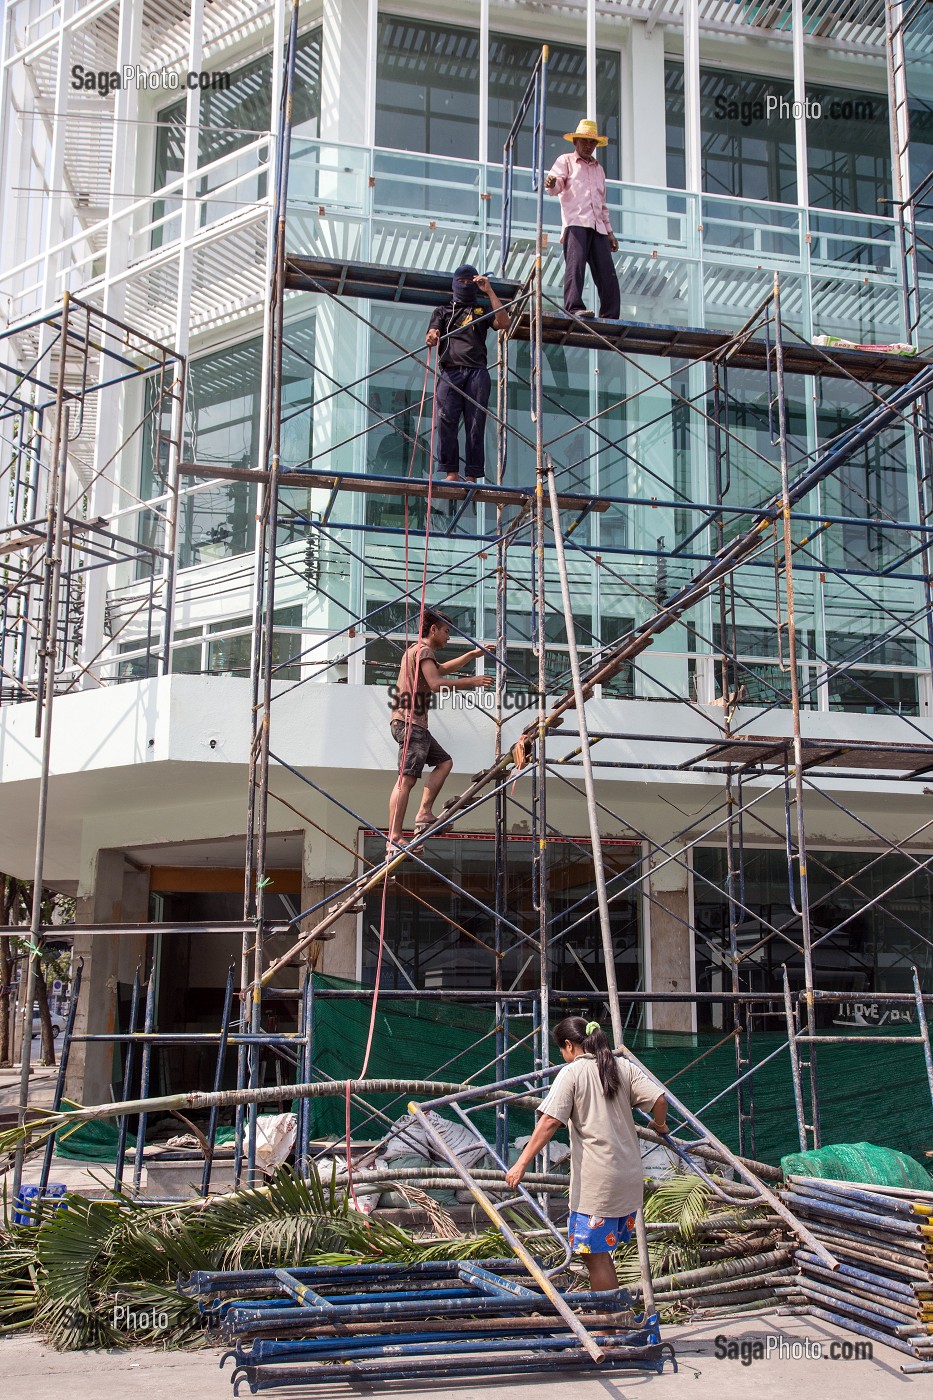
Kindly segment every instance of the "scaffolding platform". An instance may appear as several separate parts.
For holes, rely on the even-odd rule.
[[[933,770],[933,744],[874,743],[869,741],[848,740],[834,741],[803,738],[802,749],[805,768],[835,768],[897,773],[917,777]],[[718,743],[682,766],[686,767],[712,762],[746,768],[762,767],[792,761],[794,741],[790,736],[761,737],[757,736],[743,736]]]
[[[397,495],[426,499],[430,490],[432,499],[468,503],[483,502],[499,506],[529,506],[535,499],[535,487],[503,487],[484,484],[479,486],[435,480],[346,472],[338,473],[310,470],[279,471],[278,482],[281,488],[318,489],[330,491],[334,497],[343,490],[370,495]],[[268,474],[261,470],[187,462],[180,465],[180,474],[199,478],[264,483]],[[560,509],[600,513],[609,509],[609,501],[582,493],[562,493],[557,497]]]
[[[737,368],[767,370],[774,354],[774,345],[761,338],[738,339],[733,332],[617,320],[580,320],[545,310],[542,319],[542,336],[544,343],[578,347],[611,349],[632,355],[649,355],[691,360],[722,360]],[[297,256],[289,256],[286,262],[286,289],[389,302],[433,309],[450,296],[451,281],[449,273]],[[905,384],[928,362],[916,357],[857,350],[828,349],[789,339],[783,346],[785,372],[891,385]],[[513,302],[521,293],[521,283],[490,277],[490,282],[503,302]],[[513,319],[511,339],[530,340],[533,320],[523,313]]]

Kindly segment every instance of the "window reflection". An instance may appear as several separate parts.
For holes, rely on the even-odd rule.
[[[495,902],[495,842],[490,838],[472,835],[428,841],[430,870],[410,871],[389,884],[384,922],[386,941],[392,955],[382,961],[382,987],[492,989],[495,985],[495,919],[475,901],[491,908]],[[588,839],[555,839],[548,843],[549,867],[551,985],[555,990],[588,991],[605,986],[601,938],[593,888],[593,868]],[[638,872],[641,852],[629,842],[605,840],[603,854],[611,902],[610,911],[619,989],[635,989],[640,975]],[[506,917],[514,927],[534,936],[539,922],[534,905],[533,848],[531,836],[513,835],[508,839]],[[534,989],[539,985],[538,955],[512,931],[503,931],[502,981],[505,988]],[[382,892],[368,899],[363,918],[362,980],[373,984],[378,943],[371,929],[380,927]],[[385,838],[366,836],[364,858],[374,863],[384,858]],[[522,819],[520,808],[512,808],[515,821]]]
[[[270,102],[273,54],[268,53],[232,72],[230,87],[225,91],[202,91],[199,101],[198,166],[203,167],[234,153],[269,131],[271,123]],[[316,27],[299,38],[296,56],[296,78],[293,102],[294,136],[312,138],[319,135],[320,101],[321,27]],[[186,98],[180,98],[158,112],[155,139],[153,189],[158,190],[184,172]],[[202,225],[219,216],[235,212],[236,207],[266,198],[265,173],[258,173],[255,181],[238,185],[227,205],[202,204],[200,219]],[[197,188],[201,196],[245,173],[248,167],[230,162],[214,178],[203,177]],[[150,245],[155,249],[179,236],[177,219],[153,230]],[[175,197],[152,202],[152,219],[158,220],[181,209],[181,201]]]
[[[428,24],[394,15],[380,16],[377,67],[376,145],[393,149],[474,160],[478,158],[480,37],[478,30]],[[489,159],[497,162],[515,113],[515,106],[540,55],[540,41],[501,33],[489,34],[488,133]],[[586,112],[586,56],[584,47],[550,44],[548,75],[546,163],[568,148],[562,138]],[[609,178],[619,178],[620,61],[616,52],[600,50],[597,57],[597,100],[600,124],[611,142],[601,155]],[[518,143],[517,164],[531,166],[530,125]]]
[[[184,459],[206,465],[256,469],[261,460],[260,428],[261,338],[256,337],[192,361],[189,367]],[[250,551],[255,537],[255,485],[245,482],[221,482],[184,494],[179,504],[178,557],[180,568]],[[312,386],[308,364],[314,356],[314,315],[289,324],[283,356],[282,466],[305,466],[311,458]],[[147,430],[142,441],[141,494],[146,499],[165,490],[167,467],[167,436],[170,426],[171,400],[166,396],[156,405],[160,386],[153,380],[147,386]],[[291,488],[282,491],[280,541],[304,537],[309,493]],[[152,533],[151,513],[144,514],[141,530]]]
[[[705,193],[793,204],[797,203],[793,83],[779,78],[700,68],[700,98],[702,187]],[[807,85],[806,93],[811,112],[818,103],[822,114],[807,121],[809,203],[812,207],[890,216],[891,174],[887,100],[885,93]],[[684,70],[681,62],[666,63],[668,186],[685,188],[685,145]],[[767,98],[778,99],[778,108],[768,111]]]
[[[828,851],[810,851],[807,863],[813,943],[814,984],[819,989],[864,993],[912,990],[911,968],[930,971],[933,942],[933,877],[906,857],[894,854]],[[790,885],[785,851],[745,849],[737,934],[740,950],[749,954],[743,962],[743,983],[755,991],[781,991],[781,963],[787,963],[792,991],[803,986],[802,934],[799,913],[799,890]],[[726,857],[723,849],[694,850],[697,991],[730,990],[732,981],[728,969],[729,926],[726,893]],[[723,1025],[721,1007],[698,1007],[701,1025]],[[819,1006],[816,1011],[821,1024],[828,1025],[839,1011]],[[750,951],[775,927],[788,935],[769,938],[760,949]]]

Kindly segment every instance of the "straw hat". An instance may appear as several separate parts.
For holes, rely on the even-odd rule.
[[[564,139],[571,142],[580,139],[595,140],[598,146],[603,147],[608,145],[608,137],[598,133],[598,125],[595,121],[581,118],[575,131],[564,134]]]

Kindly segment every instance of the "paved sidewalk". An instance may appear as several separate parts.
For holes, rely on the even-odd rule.
[[[31,1106],[39,1107],[51,1104],[58,1072],[57,1066],[39,1066],[33,1063],[30,1070],[29,1089],[29,1102]],[[0,1068],[0,1111],[11,1111],[18,1108],[20,1101],[20,1064],[10,1067]],[[34,1059],[38,1060],[40,1052],[35,1042],[33,1048]],[[56,1041],[56,1051],[61,1042]]]
[[[904,1355],[879,1345],[872,1360],[832,1360],[828,1353],[832,1344],[853,1344],[855,1336],[818,1320],[799,1316],[782,1317],[776,1313],[663,1330],[663,1336],[675,1344],[680,1370],[675,1375],[667,1365],[663,1375],[633,1372],[599,1374],[583,1370],[554,1379],[546,1374],[519,1379],[491,1379],[486,1383],[446,1380],[412,1386],[399,1382],[379,1386],[348,1383],[313,1387],[291,1387],[276,1393],[299,1400],[351,1400],[362,1395],[397,1400],[421,1400],[439,1394],[450,1400],[630,1400],[721,1400],[726,1395],[742,1400],[852,1400],[855,1396],[918,1399],[930,1393],[930,1375],[905,1376],[898,1369]],[[218,1370],[219,1350],[163,1353],[146,1348],[123,1352],[57,1353],[36,1339],[23,1337],[0,1339],[0,1393],[12,1400],[169,1400],[224,1400],[231,1394],[229,1361],[223,1373]],[[769,1336],[784,1340],[788,1346],[822,1343],[824,1356],[796,1359],[790,1354],[744,1365],[740,1360],[718,1359],[716,1337],[763,1348]]]

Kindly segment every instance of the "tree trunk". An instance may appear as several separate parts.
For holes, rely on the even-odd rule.
[[[56,1062],[47,988],[42,968],[40,952],[36,969],[35,994],[39,1013],[41,1032],[41,1053],[39,1062],[47,1066],[54,1066]],[[17,882],[19,887],[19,894],[24,907],[24,919],[31,925],[33,913],[34,885]],[[24,1017],[22,1008],[17,1008],[24,1035],[32,1035],[33,1007],[27,1007]],[[24,966],[21,982],[22,993],[25,994],[28,969],[28,964]],[[42,938],[39,934],[38,942],[41,949]],[[21,1047],[21,1054],[25,1055],[25,1048]]]
[[[13,942],[11,938],[5,937],[0,940],[0,1067],[6,1067],[12,1064],[12,1019],[11,1015],[15,961]],[[11,925],[18,884],[12,877],[3,876],[0,886],[0,921],[7,926]]]
[[[8,1067],[12,1062],[11,1032],[12,1028],[11,1009],[12,1004],[14,960],[11,939],[5,938],[0,943],[0,1067]]]
[[[54,1041],[48,997],[48,990],[40,963],[37,968],[36,985],[36,993],[40,1015],[42,1052],[40,1062],[47,1066],[54,1066],[56,1062],[54,1046]]]

